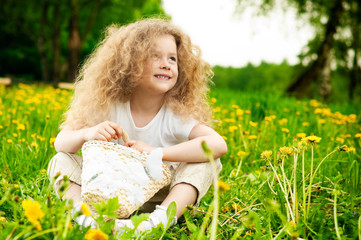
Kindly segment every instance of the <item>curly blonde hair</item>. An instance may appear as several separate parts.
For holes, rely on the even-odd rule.
[[[201,59],[201,49],[192,43],[188,35],[179,28],[168,21],[163,19],[146,19],[121,27],[112,25],[107,28],[105,37],[85,62],[80,71],[75,83],[75,91],[69,109],[65,114],[65,120],[60,127],[61,129],[66,127],[74,130],[95,125],[106,120],[109,115],[111,104],[118,101],[124,102],[129,101],[131,94],[140,81],[146,61],[150,56],[154,39],[162,35],[172,35],[176,41],[178,60],[178,78],[174,87],[165,94],[165,102],[173,111],[184,119],[190,116],[204,124],[210,124],[211,116],[211,110],[208,103],[209,84],[213,75],[210,65]]]

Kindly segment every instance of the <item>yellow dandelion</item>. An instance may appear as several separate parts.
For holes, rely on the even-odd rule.
[[[239,151],[237,154],[237,156],[241,156],[239,157],[244,156],[246,155],[246,152],[242,151]]]
[[[237,109],[239,108],[239,106],[234,104],[233,103],[232,108]]]
[[[302,126],[309,126],[310,125],[309,122],[304,122],[303,121]]]
[[[307,136],[309,137],[302,138],[301,142],[302,141],[308,143],[316,143],[320,142],[322,138],[315,136]]]
[[[262,159],[266,159],[271,157],[273,152],[269,150],[266,150],[261,153],[261,157]]]
[[[323,112],[321,108],[316,108],[314,111],[315,114],[321,114]]]
[[[320,124],[324,124],[325,123],[325,119],[318,119],[318,123]]]
[[[219,107],[215,107],[217,108],[213,108],[212,110],[215,114],[216,113],[221,111],[221,108]]]
[[[54,137],[55,138],[50,138],[49,142],[51,146],[52,144],[52,147],[54,143],[56,138]]]
[[[341,137],[345,139],[347,138],[351,138],[351,134],[342,134]]]
[[[258,123],[250,121],[249,124],[250,126],[255,127],[259,124]]]
[[[245,112],[241,109],[237,109],[236,112],[237,117],[238,116],[242,116],[244,113]]]
[[[361,140],[361,133],[356,133],[355,136],[355,138],[360,138]]]
[[[288,133],[289,133],[289,129],[285,128],[280,129],[283,131],[281,132]]]
[[[27,217],[28,221],[32,223],[38,231],[42,230],[40,222],[38,220],[43,218],[45,214],[44,213],[41,208],[40,203],[37,201],[33,201],[32,199],[22,200],[22,206],[25,211],[25,216]]]
[[[348,146],[344,145],[340,147],[340,151],[349,152],[350,152],[350,148]]]
[[[265,121],[271,122],[273,120],[271,116],[266,116],[265,119]]]
[[[231,209],[227,206],[226,206],[222,208],[222,211],[225,212],[229,212],[230,210]]]
[[[217,101],[217,99],[215,98],[211,98],[212,103],[216,103]]]
[[[283,178],[281,174],[277,173],[279,174],[275,175],[275,180],[277,183],[280,179],[282,181]]]
[[[87,204],[85,203],[84,202],[81,206],[81,211],[84,215],[89,216],[91,216],[91,213]]]
[[[240,205],[236,203],[233,203],[232,206],[235,211],[240,211],[242,209]]]
[[[251,115],[251,111],[249,110],[245,110],[245,113],[249,115],[250,113]]]
[[[222,190],[226,191],[230,190],[230,186],[221,180],[218,180],[218,187]]]
[[[17,127],[18,130],[25,130],[25,125],[20,123],[19,123]]]
[[[103,232],[99,229],[89,229],[85,235],[85,239],[90,240],[107,240],[109,238],[108,235]]]
[[[238,127],[236,126],[230,126],[229,128],[229,132],[233,133],[234,131],[238,129]]]
[[[39,232],[40,230],[41,232],[42,228],[40,222],[36,220],[37,221],[31,221],[31,222]]]
[[[291,155],[293,152],[292,148],[284,146],[285,147],[280,147],[279,149],[281,153],[282,154],[287,155]]]
[[[46,173],[46,169],[42,169],[40,172],[43,174]]]
[[[297,137],[302,139],[302,138],[306,137],[306,134],[304,133],[297,133],[296,135]]]
[[[282,118],[282,119],[278,121],[280,125],[285,125],[288,121],[288,119],[284,118]]]
[[[235,119],[231,118],[227,118],[223,120],[228,123],[232,123],[235,122]]]
[[[322,105],[322,104],[317,101],[318,100],[312,99],[310,101],[310,105],[313,107],[318,107]]]
[[[336,137],[336,141],[340,143],[344,143],[344,139],[340,137]]]
[[[229,139],[225,136],[223,136],[221,137],[225,140]]]
[[[7,219],[6,218],[1,216],[0,218],[0,222],[7,222]]]
[[[17,184],[12,185],[15,187],[13,188],[19,188],[19,185]]]
[[[248,138],[251,140],[257,139],[257,136],[255,135],[250,135]]]
[[[353,151],[351,152],[356,152],[356,149],[353,147],[350,147],[348,148],[349,152]]]
[[[15,138],[19,136],[18,135],[17,133],[13,133],[13,135]]]

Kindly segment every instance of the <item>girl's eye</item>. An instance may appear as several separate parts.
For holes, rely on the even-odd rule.
[[[174,57],[170,57],[169,59],[174,62],[176,62],[178,60]]]

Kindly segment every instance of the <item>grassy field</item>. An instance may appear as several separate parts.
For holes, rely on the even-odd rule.
[[[348,104],[328,106],[316,100],[298,100],[282,97],[276,94],[238,93],[231,91],[212,91],[210,100],[215,120],[215,127],[228,143],[228,153],[222,158],[223,168],[216,185],[210,189],[198,208],[189,209],[179,223],[165,232],[160,227],[149,233],[136,235],[130,229],[123,235],[112,236],[111,231],[111,222],[101,225],[101,230],[80,229],[78,225],[72,223],[69,211],[71,204],[57,199],[49,184],[46,174],[47,163],[55,153],[53,145],[63,113],[66,111],[72,92],[68,90],[55,89],[49,86],[20,84],[6,88],[0,85],[0,137],[1,141],[0,168],[0,239],[197,239],[360,239],[361,233],[360,151],[361,141],[361,122],[360,109],[354,104]],[[113,208],[115,204],[109,204],[101,210],[105,214]],[[132,218],[136,222],[141,220],[141,216]]]

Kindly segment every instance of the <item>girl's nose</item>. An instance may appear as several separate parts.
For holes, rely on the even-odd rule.
[[[170,63],[169,63],[167,58],[162,58],[161,63],[160,62],[161,66],[160,64],[161,69],[165,69],[170,70]]]

